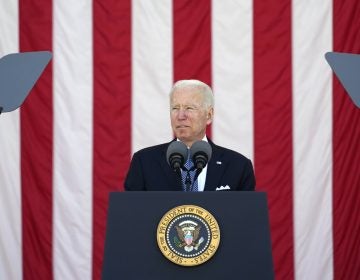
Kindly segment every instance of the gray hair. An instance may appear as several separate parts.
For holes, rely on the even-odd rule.
[[[198,89],[200,93],[204,96],[204,104],[207,108],[214,107],[214,98],[212,90],[207,84],[201,81],[193,79],[189,80],[180,80],[175,83],[172,88],[170,92],[170,101],[171,99],[173,94],[177,89],[186,88],[194,88]]]

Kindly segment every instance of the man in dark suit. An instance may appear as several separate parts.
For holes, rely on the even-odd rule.
[[[239,153],[216,145],[206,137],[206,127],[212,123],[214,112],[214,103],[213,94],[211,88],[203,82],[196,80],[182,80],[175,83],[170,94],[170,109],[171,125],[177,141],[183,142],[189,149],[194,142],[201,140],[209,142],[212,149],[212,155],[208,163],[194,182],[196,186],[196,191],[233,190],[239,190],[250,191],[255,189],[255,180],[253,168],[251,161]],[[185,189],[184,182],[176,172],[167,164],[166,151],[170,143],[163,144],[143,149],[134,154],[125,182],[125,190],[142,191],[161,191],[174,190],[181,191]]]

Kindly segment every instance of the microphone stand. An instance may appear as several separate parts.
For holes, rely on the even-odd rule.
[[[177,175],[177,178],[178,184],[181,188],[182,190],[183,188],[183,186],[181,172],[181,168],[179,167],[180,168],[176,168],[175,171]]]
[[[191,191],[193,190],[193,186],[198,177],[202,170],[201,168],[197,169],[196,168],[194,165],[190,170],[188,170],[185,168],[184,168],[187,173],[185,179],[185,190],[186,192]],[[195,174],[193,181],[191,181],[190,171],[194,171],[195,169],[196,169],[196,173]]]
[[[192,170],[187,170],[186,168],[187,175],[186,173],[185,182],[185,191],[187,192],[191,190],[192,185],[190,171]]]
[[[192,168],[189,170],[184,166],[180,168],[185,172],[186,172],[185,180],[184,185],[185,183],[185,192],[191,191],[193,183],[191,182],[191,178],[190,171],[195,170]],[[179,176],[181,183],[182,187],[183,186],[182,177],[181,171],[179,167]]]

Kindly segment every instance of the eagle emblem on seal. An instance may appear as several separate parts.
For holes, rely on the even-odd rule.
[[[177,231],[177,236],[174,237],[174,242],[178,248],[183,248],[186,252],[190,252],[194,250],[198,250],[198,249],[200,245],[204,240],[203,236],[199,238],[201,226],[196,223],[196,222],[189,220],[185,220],[175,227]]]

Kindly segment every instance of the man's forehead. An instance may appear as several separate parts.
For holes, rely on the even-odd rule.
[[[193,89],[191,90],[178,90],[174,92],[171,99],[173,100],[171,101],[195,101],[197,102],[202,101],[203,97],[203,96],[199,90]]]

